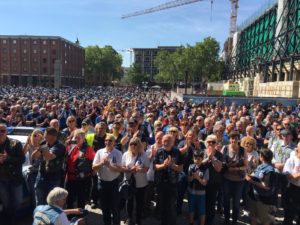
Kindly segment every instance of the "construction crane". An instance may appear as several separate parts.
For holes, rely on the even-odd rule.
[[[176,0],[174,1],[166,2],[166,3],[150,8],[138,11],[124,15],[120,18],[124,19],[141,15],[148,14],[159,11],[167,9],[181,6],[199,2],[205,0]],[[230,23],[229,37],[231,40],[233,36],[236,31],[237,27],[237,18],[238,4],[238,0],[229,0],[231,3]],[[211,0],[211,5],[213,4],[214,0]]]
[[[205,1],[203,0],[176,0],[174,1],[166,2],[166,3],[150,8],[138,11],[124,15],[121,18],[123,19],[131,17],[133,17],[137,16],[151,13],[167,9],[177,7],[184,5],[186,5],[202,1]],[[214,0],[210,1],[213,2],[213,1]]]

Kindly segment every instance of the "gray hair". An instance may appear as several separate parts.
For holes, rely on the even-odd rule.
[[[57,201],[64,199],[66,199],[68,195],[67,189],[66,191],[64,188],[56,187],[50,191],[47,197],[47,203],[50,205],[55,205],[53,206],[57,205]]]

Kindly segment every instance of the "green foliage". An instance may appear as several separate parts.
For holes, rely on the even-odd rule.
[[[218,42],[213,38],[209,37],[193,46],[188,45],[186,46],[182,46],[174,52],[172,53],[166,51],[162,51],[158,52],[157,56],[154,62],[159,71],[155,78],[156,81],[161,82],[170,82],[174,87],[174,84],[180,81],[185,81],[186,77],[189,82],[199,82],[201,83],[212,80],[219,80],[221,76],[220,75],[223,70],[222,63],[219,59],[219,55],[220,47]]]
[[[146,74],[142,73],[139,65],[135,63],[130,67],[130,68],[128,72],[127,79],[126,77],[127,82],[131,84],[132,85],[141,85],[143,81],[148,81],[148,78]]]
[[[122,76],[122,59],[121,55],[116,52],[111,46],[105,46],[101,48],[97,45],[95,46],[89,46],[85,48],[86,73],[86,83],[89,85],[110,85],[112,80],[119,80]]]

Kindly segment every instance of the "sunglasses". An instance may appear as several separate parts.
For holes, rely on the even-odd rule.
[[[253,146],[253,143],[246,142],[245,145],[249,145]]]
[[[216,141],[207,141],[208,144],[216,144]]]
[[[130,146],[137,146],[137,143],[130,143]]]

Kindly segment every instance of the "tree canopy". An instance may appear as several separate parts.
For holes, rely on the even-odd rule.
[[[148,78],[146,74],[142,73],[141,69],[139,65],[139,64],[134,63],[130,68],[127,75],[126,81],[131,84],[134,85],[141,85],[142,83],[143,82],[148,81]]]
[[[208,81],[214,81],[220,79],[223,68],[223,64],[219,59],[219,55],[220,47],[218,42],[213,38],[209,37],[200,42],[196,43],[195,46],[182,46],[174,52],[172,53],[163,50],[158,53],[156,58],[154,62],[159,71],[155,78],[156,81],[163,82],[170,82],[174,87],[174,84],[181,81],[185,81],[186,78],[188,82],[193,82],[204,83]]]
[[[89,85],[110,85],[113,80],[119,80],[122,75],[122,59],[121,55],[116,52],[111,46],[105,46],[102,48],[97,45],[93,46],[89,46],[85,48],[85,53],[86,73],[85,71],[86,83]]]

